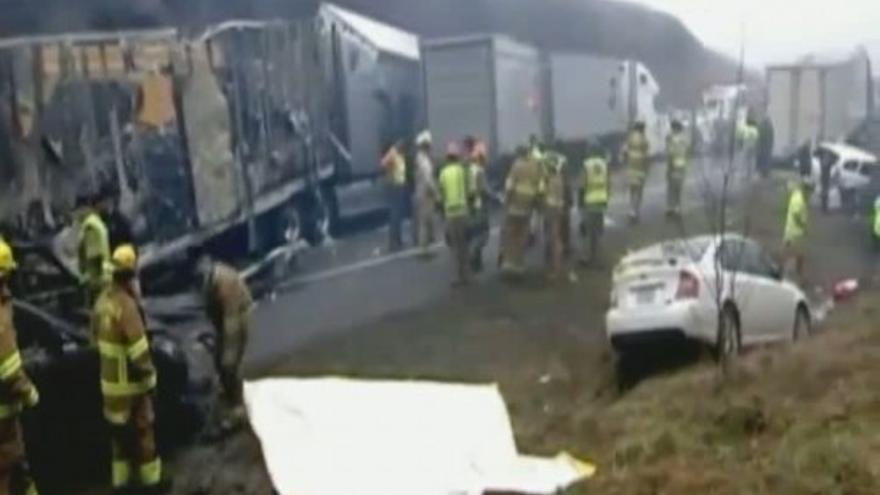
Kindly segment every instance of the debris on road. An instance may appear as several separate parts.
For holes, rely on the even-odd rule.
[[[860,283],[858,279],[854,278],[849,278],[836,283],[833,288],[833,297],[836,302],[840,302],[851,298],[860,290]]]
[[[251,424],[261,443],[266,463],[276,489],[280,494],[332,495],[410,495],[414,493],[435,495],[500,493],[553,494],[596,473],[595,466],[564,453],[552,459],[519,455],[504,399],[495,385],[470,385],[407,381],[370,381],[339,378],[313,379],[270,379],[246,384],[245,393]]]

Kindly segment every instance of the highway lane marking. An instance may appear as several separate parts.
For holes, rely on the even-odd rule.
[[[416,247],[381,256],[373,257],[357,262],[308,275],[294,278],[282,283],[278,287],[282,289],[324,281],[384,265],[400,260],[414,258],[426,253],[437,254],[445,247],[445,242],[439,241],[428,246],[427,250],[423,251],[422,248]],[[493,227],[490,232],[490,240],[496,238],[501,230],[497,227]]]

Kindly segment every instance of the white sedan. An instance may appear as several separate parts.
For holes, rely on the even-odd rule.
[[[697,237],[660,243],[625,256],[613,272],[611,306],[606,315],[606,333],[613,347],[619,353],[642,349],[656,342],[671,339],[695,340],[712,346],[721,358],[736,354],[742,347],[787,340],[795,340],[811,331],[811,316],[807,297],[795,284],[784,279],[779,268],[756,242],[738,235]]]
[[[828,163],[831,177],[835,183],[836,187],[846,190],[854,190],[867,186],[870,180],[872,170],[880,166],[880,162],[876,156],[859,148],[842,143],[825,142],[817,146],[813,153],[811,176],[814,184],[821,184],[821,168],[823,161]]]

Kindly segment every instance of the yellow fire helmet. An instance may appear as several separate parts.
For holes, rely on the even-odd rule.
[[[112,262],[115,271],[135,271],[137,264],[137,257],[135,249],[131,244],[123,244],[115,249],[112,255]]]
[[[11,247],[4,240],[0,239],[0,275],[6,275],[13,271],[17,268],[17,264],[15,261]]]

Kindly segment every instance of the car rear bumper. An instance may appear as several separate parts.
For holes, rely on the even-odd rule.
[[[698,310],[697,303],[675,303],[660,307],[654,307],[644,310],[624,309],[610,309],[606,315],[606,332],[612,346],[619,351],[636,347],[650,346],[661,341],[688,340],[696,340],[711,344],[715,343],[715,332],[708,329],[714,328]]]

